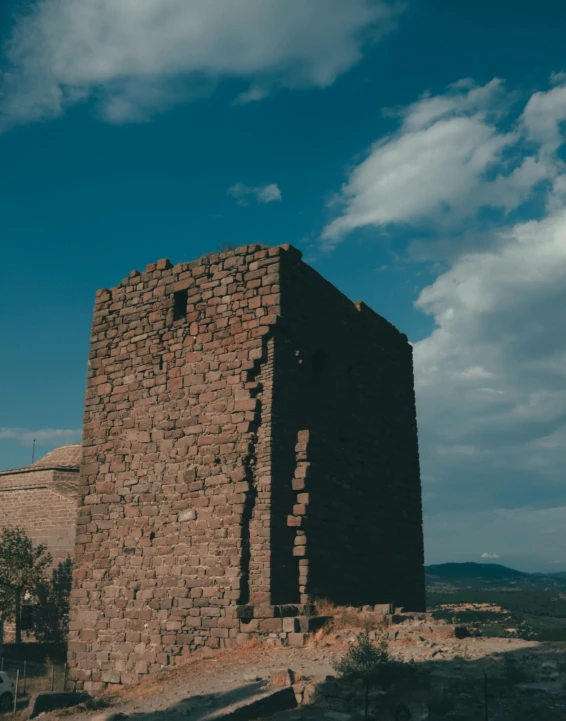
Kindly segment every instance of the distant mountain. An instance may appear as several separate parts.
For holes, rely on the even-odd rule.
[[[449,563],[425,566],[425,572],[426,584],[429,591],[445,591],[465,588],[522,590],[566,589],[566,573],[548,574],[522,572],[499,564],[467,562],[465,563]]]

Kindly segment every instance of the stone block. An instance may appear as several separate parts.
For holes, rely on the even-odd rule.
[[[300,608],[297,605],[291,604],[287,605],[280,605],[276,606],[276,616],[283,617],[293,617],[298,616],[300,612]]]
[[[280,610],[279,606],[275,606],[267,604],[261,604],[259,603],[254,606],[253,614],[254,618],[274,618],[280,616]]]
[[[387,603],[389,604],[375,604],[373,607],[373,611],[377,614],[388,615],[393,613],[393,604]]]
[[[283,623],[283,631],[287,633],[299,633],[301,630],[300,622],[299,618],[295,617],[288,617],[282,619]]]
[[[283,628],[283,619],[279,618],[264,618],[259,620],[259,624],[258,629],[260,633],[278,633],[282,632]]]
[[[308,634],[304,633],[290,633],[287,638],[288,644],[294,647],[303,647],[308,636]]]
[[[121,675],[119,670],[113,669],[108,669],[101,672],[101,682],[108,684],[120,684],[121,679]]]
[[[306,634],[315,632],[327,625],[331,626],[334,620],[332,616],[303,616],[299,617],[300,631]]]

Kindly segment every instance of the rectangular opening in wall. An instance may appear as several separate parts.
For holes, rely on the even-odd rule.
[[[174,292],[174,296],[173,319],[175,321],[185,318],[187,313],[188,291],[187,289],[183,289],[178,291]]]

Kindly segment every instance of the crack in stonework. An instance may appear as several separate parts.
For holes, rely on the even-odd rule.
[[[258,432],[262,423],[262,414],[263,406],[262,399],[257,397],[263,390],[263,386],[258,382],[257,387],[250,390],[250,397],[258,400],[251,436],[249,450],[243,460],[245,479],[248,484],[241,523],[240,585],[240,594],[238,598],[238,605],[244,605],[250,602],[250,575],[251,557],[250,528],[258,493],[255,478],[255,470],[257,462],[257,454]],[[254,361],[253,369],[248,372],[248,383],[254,383],[268,360],[268,343],[273,337],[273,331],[269,330],[262,338],[261,357]]]
[[[309,452],[310,430],[300,430],[297,435],[295,470],[292,485],[293,491],[296,493],[292,516],[287,523],[295,527],[294,547],[298,549],[303,548],[302,553],[297,555],[299,581],[300,603],[310,603],[313,595],[310,588],[308,569],[309,568],[307,523],[308,507],[310,498],[307,480],[310,468]]]

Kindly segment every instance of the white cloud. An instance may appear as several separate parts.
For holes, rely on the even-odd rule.
[[[498,248],[464,255],[420,293],[416,306],[433,316],[437,326],[430,336],[414,345],[416,384],[423,464],[445,488],[444,503],[466,502],[469,507],[501,503],[520,505],[527,502],[544,507],[565,499],[560,468],[566,460],[564,441],[566,434],[566,336],[559,331],[566,324],[566,209],[540,220],[517,224],[502,234]],[[464,458],[459,450],[463,445],[474,450]]]
[[[566,85],[563,84],[546,92],[537,92],[532,95],[525,108],[521,118],[530,139],[540,144],[544,147],[545,152],[554,152],[563,142],[563,137],[560,128],[560,124],[566,117]]]
[[[257,190],[257,196],[258,202],[267,203],[278,200],[282,198],[280,190],[276,184],[269,184]]]
[[[490,558],[488,559],[500,558],[500,554],[490,553],[485,552],[481,554],[481,558]]]
[[[338,196],[332,199],[332,206],[342,205],[342,213],[328,224],[321,235],[328,245],[335,245],[354,229],[368,226],[385,227],[394,223],[424,224],[437,230],[453,231],[475,215],[480,208],[490,206],[510,211],[526,200],[537,183],[557,176],[556,162],[548,161],[549,138],[541,152],[526,155],[519,164],[510,165],[507,154],[520,148],[527,135],[539,138],[551,135],[556,124],[547,120],[548,129],[538,117],[544,117],[549,103],[540,100],[530,108],[516,128],[503,131],[497,125],[515,97],[504,92],[502,82],[496,79],[479,88],[467,80],[451,86],[445,95],[433,97],[427,95],[403,110],[387,113],[402,118],[399,130],[375,143],[370,149],[364,161],[354,168]],[[562,107],[558,99],[553,105],[554,110]],[[557,88],[550,92],[559,94],[562,88]]]
[[[556,538],[550,539],[543,529],[566,521],[566,490],[562,471],[566,463],[566,335],[561,331],[566,325],[566,167],[560,156],[565,141],[566,83],[554,76],[555,87],[532,94],[521,108],[498,80],[479,88],[465,80],[438,97],[427,96],[396,113],[400,121],[398,131],[374,144],[366,158],[352,172],[338,197],[342,213],[324,229],[324,242],[331,245],[341,241],[353,229],[366,226],[386,230],[392,239],[399,228],[410,228],[416,241],[409,245],[409,261],[425,260],[437,278],[420,290],[415,306],[434,320],[434,330],[414,345],[414,357],[428,562],[438,561],[449,547],[452,560],[459,553],[463,561],[477,556],[477,546],[496,545],[505,564],[519,557],[532,563],[555,558]],[[478,212],[485,208],[500,208],[487,219]]]
[[[46,429],[30,430],[19,428],[0,428],[0,439],[12,440],[24,445],[31,445],[35,439],[38,445],[55,443],[61,446],[81,442],[82,434],[82,430],[78,429],[73,430],[69,429]]]
[[[264,186],[254,187],[246,186],[242,184],[235,184],[228,189],[228,193],[237,199],[238,204],[243,205],[247,205],[246,196],[254,196],[257,202],[261,204],[269,203],[275,201],[280,201],[282,198],[281,192],[277,184],[269,184]]]
[[[476,542],[486,542],[479,520],[488,509],[500,509],[523,519],[514,533],[515,552],[540,564],[553,553],[542,530],[555,510],[563,521],[566,496],[562,474],[566,456],[566,337],[560,330],[566,322],[566,209],[561,192],[565,179],[563,165],[555,153],[564,140],[559,131],[561,117],[566,118],[566,106],[556,102],[558,88],[531,97],[519,122],[529,141],[539,147],[526,146],[523,153],[533,153],[548,170],[546,204],[539,216],[514,223],[504,222],[490,228],[487,243],[478,227],[468,226],[470,236],[462,248],[454,243],[448,266],[419,296],[415,306],[433,316],[436,327],[429,337],[414,345],[416,385],[422,467],[433,480],[434,495],[425,498],[425,511],[434,523],[446,513],[465,509]],[[499,544],[508,533],[509,515],[494,516],[491,510],[491,542]],[[456,542],[472,551],[469,540]],[[545,113],[534,112],[536,108],[547,108]]]
[[[205,83],[226,77],[248,79],[258,83],[240,98],[240,103],[256,99],[271,86],[296,87],[326,87],[360,60],[364,45],[392,29],[402,8],[400,4],[379,0],[253,0],[97,0],[86,3],[73,0],[40,0],[19,17],[6,49],[0,114],[4,126],[59,115],[68,106],[92,96],[97,100],[102,116],[111,122],[140,121],[190,96],[194,82]]]

